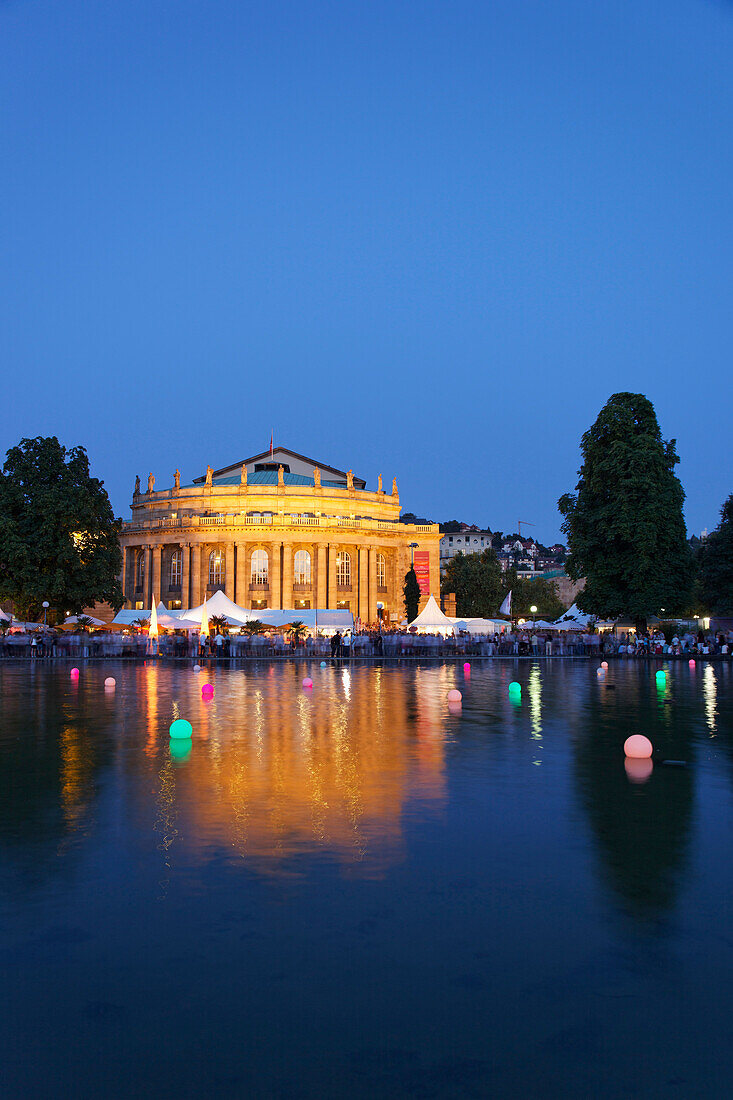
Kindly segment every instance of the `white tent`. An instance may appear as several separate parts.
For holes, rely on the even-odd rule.
[[[73,615],[64,620],[63,626],[79,625],[79,619],[86,619],[87,621],[85,625],[98,626],[102,626],[106,625],[104,621],[90,616],[77,616]]]
[[[495,620],[476,617],[458,619],[450,616],[450,620],[454,625],[458,631],[466,631],[472,634],[490,634],[499,632],[508,625],[504,620]]]
[[[580,610],[575,602],[565,613],[556,620],[555,626],[562,630],[581,629],[586,629],[596,618]]]
[[[424,609],[410,624],[410,628],[417,628],[417,633],[428,633],[448,635],[453,635],[455,630],[453,621],[443,613],[433,595],[431,594]]]
[[[239,626],[244,625],[250,620],[260,618],[260,614],[236,605],[223,591],[219,590],[209,599],[205,600],[204,604],[179,613],[179,618],[189,620],[201,625],[203,613],[205,607],[208,620],[215,616],[224,616],[230,625]]]
[[[9,622],[11,618],[11,616],[7,614],[0,609],[0,620]]]

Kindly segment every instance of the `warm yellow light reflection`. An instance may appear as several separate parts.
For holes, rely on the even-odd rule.
[[[703,694],[706,718],[707,724],[712,734],[715,735],[716,727],[717,701],[717,683],[714,669],[711,663],[707,663],[703,677]]]

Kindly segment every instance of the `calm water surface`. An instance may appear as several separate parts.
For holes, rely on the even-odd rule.
[[[653,665],[612,665],[604,684],[590,662],[475,663],[468,678],[459,666],[321,668],[287,663],[193,672],[187,667],[84,664],[76,686],[66,665],[0,664],[0,934],[4,1017],[0,1035],[2,1097],[571,1097],[728,1096],[733,1072],[733,721],[732,667],[671,665],[665,691],[655,688]],[[663,757],[687,762],[686,768],[656,765],[647,783],[632,783],[624,770],[622,744],[630,732],[647,732]],[[191,748],[171,751],[167,726],[179,715],[195,726]],[[444,698],[453,685],[464,691],[462,710],[450,712]],[[509,702],[506,686],[515,677],[523,684],[522,704]],[[207,680],[216,688],[210,703],[199,694]],[[300,687],[307,672],[315,679],[312,693]],[[104,690],[107,675],[117,677],[116,691]]]

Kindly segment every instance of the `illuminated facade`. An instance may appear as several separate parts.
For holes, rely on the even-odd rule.
[[[439,525],[400,523],[400,504],[396,481],[386,493],[379,478],[376,491],[368,491],[364,481],[348,473],[315,462],[280,446],[269,451],[216,471],[211,469],[188,485],[181,485],[178,470],[172,488],[156,491],[152,474],[143,493],[137,480],[132,502],[132,520],[122,528],[123,586],[126,608],[150,608],[153,597],[173,608],[195,607],[220,588],[241,607],[252,608],[344,608],[364,623],[404,618],[403,583],[413,555],[425,600],[430,592],[439,595]]]

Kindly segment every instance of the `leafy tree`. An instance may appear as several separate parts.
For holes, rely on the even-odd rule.
[[[132,626],[137,628],[138,632],[142,632],[147,631],[150,625],[150,619],[143,617],[139,617],[132,621]]]
[[[576,600],[581,609],[604,618],[631,617],[643,631],[648,616],[661,612],[673,613],[685,604],[692,582],[693,566],[683,518],[684,489],[673,471],[678,459],[675,440],[663,441],[652,403],[643,394],[617,393],[609,399],[591,428],[583,434],[581,446],[583,461],[575,494],[565,494],[558,503],[569,548],[566,570],[572,579],[586,578],[586,585]]]
[[[248,621],[242,628],[245,634],[251,637],[257,635],[264,633],[267,629],[266,624],[259,620],[254,619]]]
[[[421,593],[414,567],[411,567],[406,574],[403,589],[404,600],[407,620],[411,622],[417,617],[420,597]]]
[[[454,592],[456,596],[456,612],[459,617],[490,617],[495,616],[502,600],[501,570],[495,550],[486,548],[482,553],[464,555],[460,552],[448,561],[442,583],[443,593]]]
[[[530,609],[533,605],[537,607],[535,618],[553,622],[567,609],[557,595],[556,585],[551,581],[539,578],[522,578],[515,581],[512,590],[512,617],[530,618],[532,614]]]
[[[226,635],[229,631],[229,624],[225,615],[214,615],[209,620],[209,625],[214,627],[217,632]]]
[[[308,629],[304,622],[300,620],[296,620],[287,625],[286,630],[290,638],[294,645],[299,645],[303,641],[307,634]]]
[[[462,522],[455,519],[439,524],[441,533],[451,533],[460,532],[462,528]]]
[[[117,610],[124,602],[118,576],[121,570],[120,520],[116,520],[102,482],[90,476],[88,458],[84,447],[64,448],[55,437],[26,439],[8,451],[0,477],[0,600],[12,600],[22,616],[38,615],[43,601],[48,600],[52,606],[78,613],[86,605],[107,601]]]
[[[724,502],[721,512],[721,521],[718,526],[701,545],[699,553],[699,572],[700,592],[704,603],[718,616],[733,616],[733,493]]]

